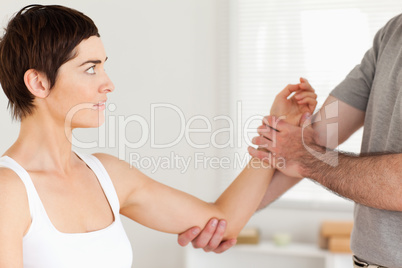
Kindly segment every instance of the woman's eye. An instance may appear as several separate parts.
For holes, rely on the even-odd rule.
[[[96,73],[95,70],[95,66],[96,65],[92,66],[88,69],[85,71],[89,74],[95,74]]]

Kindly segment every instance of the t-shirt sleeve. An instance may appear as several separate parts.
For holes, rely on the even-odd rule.
[[[373,46],[367,51],[362,60],[360,64],[355,67],[347,76],[330,94],[336,98],[360,110],[365,111],[366,109],[370,93],[375,74],[377,61],[384,33],[386,29],[387,25],[378,31],[375,37],[373,42]]]

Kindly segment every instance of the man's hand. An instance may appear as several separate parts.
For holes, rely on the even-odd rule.
[[[312,152],[323,156],[325,152],[325,148],[316,143],[317,136],[311,125],[310,119],[305,117],[306,113],[302,118],[302,127],[292,125],[274,116],[268,116],[263,119],[264,124],[257,129],[260,136],[252,138],[253,144],[258,145],[259,150],[249,146],[248,150],[251,156],[261,159],[286,175],[297,178],[302,178],[306,176],[305,171],[306,166],[314,156]],[[277,166],[280,162],[281,166]],[[308,120],[303,122],[306,118]]]
[[[300,125],[300,121],[303,114],[308,113],[313,114],[317,104],[316,100],[317,96],[314,92],[314,90],[309,83],[307,79],[303,78],[300,78],[300,84],[290,84],[285,87],[276,97],[270,111],[270,115],[280,117],[287,122],[294,125]],[[292,97],[288,98],[292,93],[296,93]]]
[[[225,251],[235,245],[237,241],[234,239],[226,241],[222,241],[224,233],[226,229],[226,221],[224,220],[211,219],[201,233],[199,232],[201,231],[199,227],[194,227],[179,235],[178,239],[178,243],[182,246],[186,246],[191,241],[194,248],[203,248],[206,253],[212,251],[216,253],[221,253]]]

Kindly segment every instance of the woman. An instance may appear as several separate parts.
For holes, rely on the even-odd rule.
[[[104,111],[108,93],[112,93],[115,87],[103,69],[107,57],[98,30],[90,18],[75,10],[59,6],[32,5],[22,8],[9,23],[0,44],[0,82],[9,102],[14,118],[22,121],[18,140],[4,154],[0,161],[0,267],[131,267],[132,256],[130,245],[120,220],[119,213],[155,230],[177,234],[193,226],[204,226],[210,218],[226,219],[229,223],[224,238],[235,238],[254,212],[267,188],[274,170],[270,168],[263,168],[258,160],[246,168],[213,205],[189,195],[156,182],[125,162],[106,154],[83,155],[72,151],[71,145],[72,129],[79,128],[99,127],[104,121]],[[315,95],[307,82],[303,80],[301,84],[289,87],[286,96],[295,91],[298,100],[283,98],[276,101],[274,108],[278,115],[288,114],[288,120],[298,122],[304,111],[312,112],[316,106]]]

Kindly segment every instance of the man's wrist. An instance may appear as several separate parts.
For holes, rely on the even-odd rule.
[[[327,172],[338,165],[339,158],[339,153],[336,151],[325,147],[318,144],[314,142],[309,144],[305,143],[303,144],[305,149],[304,153],[300,159],[300,173],[303,177],[310,178],[316,181],[317,175],[322,174]]]

